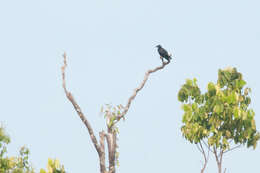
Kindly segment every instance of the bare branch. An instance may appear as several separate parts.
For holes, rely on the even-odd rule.
[[[98,144],[97,140],[95,136],[92,128],[90,124],[86,118],[81,110],[81,109],[70,92],[67,90],[66,85],[65,74],[65,70],[67,66],[67,57],[65,52],[63,55],[64,60],[64,64],[61,68],[62,72],[62,85],[64,89],[66,95],[68,99],[72,104],[73,105],[75,110],[82,121],[87,128],[92,141],[99,155],[100,158],[102,154],[100,146]]]
[[[206,159],[206,155],[203,147],[200,141],[199,144],[201,148],[205,161]]]
[[[203,152],[198,145],[197,143],[196,145],[197,149],[203,154]]]
[[[121,115],[117,117],[117,122],[126,115],[130,107],[132,102],[135,98],[137,94],[144,86],[146,82],[147,81],[150,74],[162,69],[168,64],[171,62],[169,61],[167,62],[162,62],[162,65],[153,69],[148,70],[145,74],[144,78],[142,82],[134,91],[131,97],[129,98],[127,103],[125,107],[124,106],[124,110]]]
[[[239,145],[238,145],[234,147],[223,152],[224,153],[226,153],[233,150],[242,146],[242,144],[241,144]]]
[[[203,140],[202,141],[203,143],[208,149],[210,151],[213,153],[214,153],[211,149],[209,145]]]

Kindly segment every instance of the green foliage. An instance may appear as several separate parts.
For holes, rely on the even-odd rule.
[[[113,130],[114,130],[118,133],[119,133],[118,128],[115,126],[113,125],[116,123],[117,119],[117,117],[119,117],[122,113],[124,109],[124,108],[121,104],[116,106],[111,106],[110,104],[106,104],[106,105],[105,109],[102,105],[101,110],[101,112],[104,116],[105,119],[106,117],[107,123],[108,128],[113,128]]]
[[[178,99],[182,102],[187,102],[189,98],[194,99],[198,101],[200,100],[200,90],[197,85],[197,81],[195,78],[192,80],[188,79],[186,80],[186,84],[183,85],[178,94]]]
[[[6,156],[7,152],[7,146],[10,142],[10,139],[5,132],[3,128],[4,127],[0,127],[0,173],[34,173],[34,169],[32,167],[29,163],[28,159],[29,151],[26,147],[21,147],[20,151],[18,156],[14,157],[10,157]]]
[[[181,88],[178,94],[178,100],[183,103],[182,109],[183,107],[184,112],[182,121],[184,125],[181,128],[183,136],[192,143],[197,144],[203,140],[207,140],[208,144],[224,151],[229,149],[232,141],[235,144],[242,144],[255,149],[257,142],[260,138],[260,133],[257,132],[254,118],[255,114],[253,110],[249,108],[251,101],[249,94],[252,90],[249,88],[245,88],[246,83],[243,79],[241,73],[237,72],[236,68],[227,68],[218,72],[218,80],[216,84],[212,83],[213,82],[208,83],[207,90],[203,95],[196,83],[197,79],[187,80],[185,84]]]
[[[4,129],[1,127],[0,128],[0,157],[2,158],[6,152],[6,146],[9,142],[10,144],[10,139],[5,133]]]
[[[5,155],[7,155],[7,146],[10,142],[10,139],[5,132],[3,128],[4,127],[0,127],[0,173],[35,173],[35,171],[29,162],[29,149],[25,147],[21,147],[20,151],[18,156],[13,156],[9,157]],[[40,173],[65,173],[64,168],[63,166],[60,166],[59,161],[55,159],[55,160],[48,159],[47,172],[43,169],[40,170]]]
[[[40,170],[40,173],[65,173],[64,166],[62,165],[60,165],[59,160],[55,159],[54,160],[49,158],[48,160],[47,171],[43,169]]]

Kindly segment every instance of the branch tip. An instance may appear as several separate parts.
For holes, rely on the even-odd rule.
[[[124,117],[127,113],[130,107],[132,102],[135,98],[138,92],[143,88],[147,81],[150,74],[162,69],[167,65],[171,62],[170,61],[166,62],[162,61],[162,65],[159,66],[153,69],[149,69],[145,74],[144,78],[140,85],[135,90],[134,88],[134,93],[129,98],[125,107],[124,108],[124,112],[123,110],[122,114],[117,117],[117,122],[116,120],[115,124],[120,121],[120,119]]]

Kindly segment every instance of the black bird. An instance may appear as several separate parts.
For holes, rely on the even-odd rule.
[[[163,58],[165,58],[169,63],[172,58],[170,54],[163,48],[162,47],[161,45],[157,45],[156,47],[158,48],[158,52],[163,62]]]

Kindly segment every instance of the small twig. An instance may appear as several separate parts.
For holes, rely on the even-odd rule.
[[[198,145],[197,143],[196,145],[197,149],[203,154],[203,152]]]
[[[209,145],[203,140],[202,141],[203,143],[208,149],[210,151],[213,153],[214,153],[211,149]]]
[[[223,152],[224,153],[230,152],[231,151],[237,148],[241,147],[242,144],[238,145],[234,147]]]
[[[129,109],[132,102],[135,98],[137,94],[144,86],[146,82],[147,81],[150,74],[162,69],[168,64],[171,62],[169,61],[167,62],[162,62],[162,65],[153,69],[148,70],[145,74],[144,78],[142,82],[134,91],[131,97],[129,98],[127,103],[125,107],[124,108],[124,112],[123,110],[122,114],[117,117],[117,121],[115,123],[119,122],[121,118],[123,118],[125,116]]]
[[[205,152],[203,147],[201,143],[202,142],[199,142],[202,152],[204,156],[205,159],[206,157]]]

